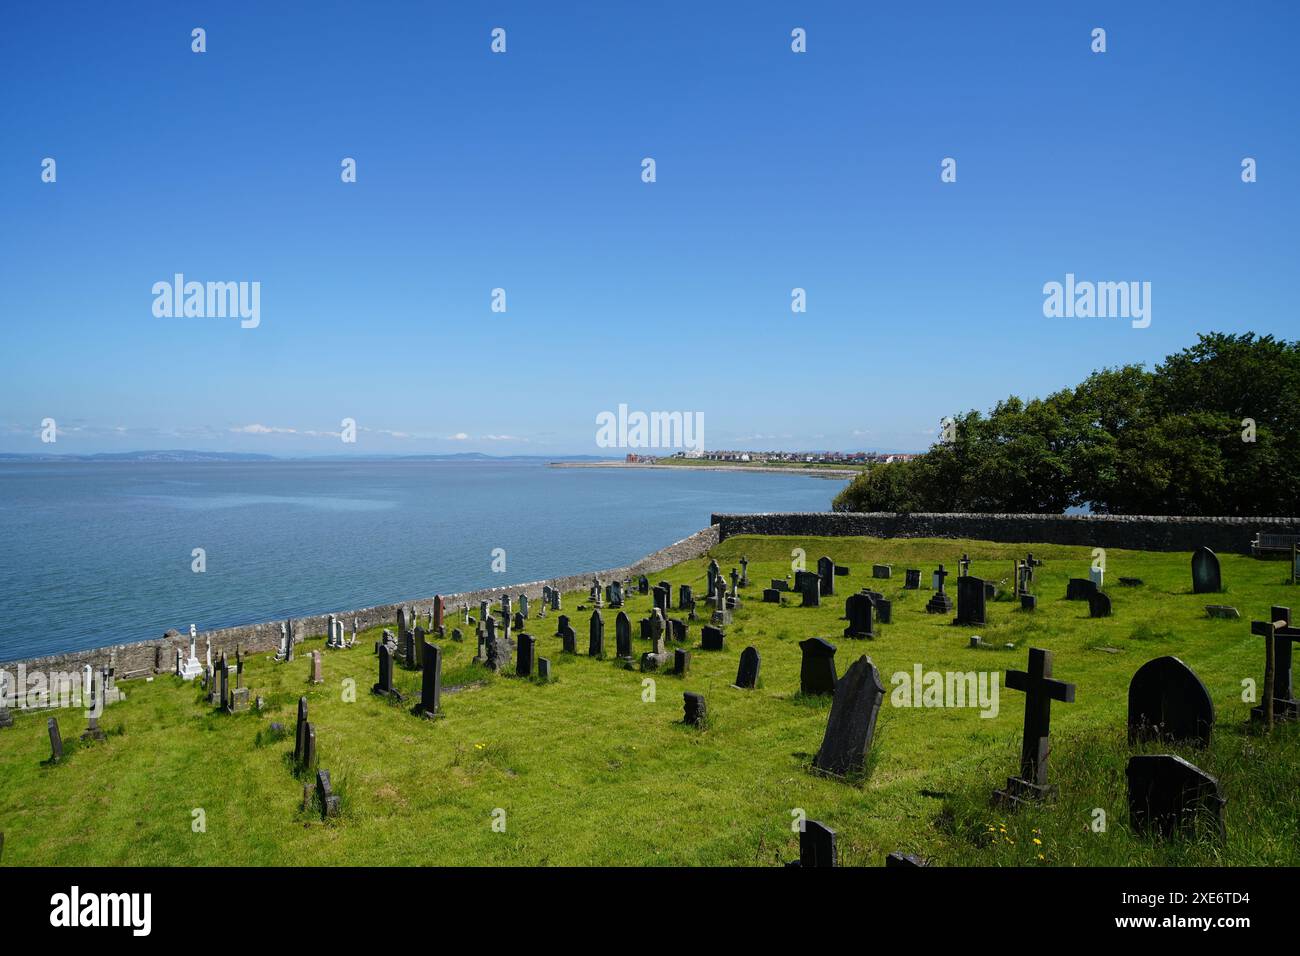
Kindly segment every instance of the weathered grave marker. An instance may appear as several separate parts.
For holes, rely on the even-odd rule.
[[[1019,777],[1008,778],[1006,789],[994,792],[994,802],[1013,808],[1025,801],[1042,799],[1055,795],[1056,787],[1048,784],[1048,759],[1050,752],[1050,707],[1053,700],[1071,704],[1075,698],[1075,685],[1052,678],[1053,663],[1051,651],[1031,647],[1027,671],[1006,671],[1005,686],[1026,693]]]
[[[802,651],[800,692],[806,695],[833,694],[836,688],[837,678],[834,658],[836,646],[821,638],[813,637],[800,642]]]
[[[735,686],[742,689],[754,689],[757,685],[760,673],[761,659],[759,652],[755,647],[749,646],[741,653]]]
[[[1222,591],[1221,573],[1219,560],[1213,551],[1207,547],[1201,546],[1193,552],[1191,563],[1193,587],[1193,593],[1217,593]]]
[[[1128,689],[1128,740],[1130,744],[1145,740],[1159,739],[1188,741],[1199,746],[1209,746],[1215,718],[1215,709],[1209,693],[1204,684],[1184,662],[1173,656],[1164,656],[1146,662],[1134,674]]]
[[[884,688],[877,670],[869,658],[864,655],[852,664],[835,686],[834,696],[823,742],[813,762],[813,767],[822,772],[842,777],[859,774],[865,770],[866,758],[871,746],[878,714],[884,698]]]
[[[1226,838],[1224,815],[1226,800],[1223,796],[1217,779],[1178,756],[1166,754],[1136,755],[1130,758],[1126,771],[1131,826],[1136,833],[1168,838],[1176,834],[1194,831],[1198,822],[1208,825],[1220,841]]]

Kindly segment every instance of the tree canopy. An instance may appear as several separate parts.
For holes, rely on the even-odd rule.
[[[942,439],[916,460],[879,465],[854,479],[834,501],[836,511],[1059,513],[1072,506],[1086,506],[1097,513],[1219,516],[1295,515],[1300,498],[1300,343],[1277,339],[1270,335],[1209,333],[1149,371],[1136,364],[1096,371],[1078,386],[1028,401],[1011,395],[985,414],[972,410],[954,416]]]

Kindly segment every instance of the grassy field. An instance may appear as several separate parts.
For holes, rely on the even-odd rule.
[[[353,650],[324,652],[325,684],[308,684],[309,651],[323,646],[323,637],[306,642],[289,665],[259,654],[247,663],[245,683],[268,702],[264,712],[225,717],[207,706],[198,687],[169,676],[123,683],[128,699],[105,711],[106,742],[77,745],[84,722],[78,710],[59,713],[69,756],[50,768],[44,714],[17,714],[14,727],[0,732],[0,819],[6,865],[660,864],[769,866],[797,857],[796,808],[838,830],[843,864],[878,867],[893,849],[917,853],[940,865],[1297,865],[1300,853],[1300,731],[1291,725],[1264,738],[1249,729],[1241,682],[1262,679],[1263,641],[1250,635],[1249,620],[1300,598],[1281,563],[1222,556],[1226,595],[1191,595],[1189,555],[1108,551],[1107,579],[1142,577],[1142,588],[1109,587],[1115,616],[1091,621],[1084,602],[1064,602],[1067,577],[1087,576],[1089,548],[958,541],[736,537],[713,551],[725,572],[748,554],[751,584],[721,652],[694,651],[691,676],[654,675],[654,698],[647,702],[642,675],[607,661],[562,655],[554,615],[529,627],[555,671],[551,685],[491,674],[471,663],[475,643],[444,640],[444,718],[429,722],[368,693],[378,674],[371,630]],[[837,645],[840,673],[862,653],[874,659],[888,691],[895,672],[1023,669],[1030,645],[1055,651],[1056,677],[1077,684],[1077,703],[1053,705],[1051,776],[1062,792],[1056,803],[1009,814],[989,810],[988,795],[1016,770],[1024,695],[1002,688],[999,715],[983,720],[975,710],[882,708],[869,778],[854,786],[808,772],[825,728],[830,701],[798,696],[801,639],[822,635]],[[1124,778],[1126,685],[1143,661],[1174,653],[1194,669],[1211,691],[1219,718],[1210,749],[1169,748],[1220,778],[1227,800],[1227,845],[1189,839],[1162,844],[1135,837],[1128,829]],[[973,557],[972,573],[1007,584],[1013,559],[1029,550],[1047,562],[1038,572],[1039,611],[1028,615],[1007,599],[990,602],[987,628],[964,629],[923,611],[931,591],[902,591],[904,567],[954,566],[963,550]],[[342,814],[326,823],[301,808],[302,784],[288,766],[293,739],[271,740],[272,721],[292,727],[299,694],[307,695],[322,766],[331,770],[342,798]],[[761,586],[788,573],[793,548],[804,548],[810,568],[823,553],[852,568],[818,610],[761,604]],[[844,597],[870,583],[894,600],[894,620],[874,642],[843,639]],[[752,643],[762,653],[762,686],[751,692],[732,688],[740,652]],[[683,690],[702,691],[710,707],[711,725],[702,731],[681,725]],[[705,589],[706,558],[654,577]],[[563,601],[585,650],[588,616],[582,595],[567,594]],[[1212,602],[1238,606],[1242,621],[1208,620],[1202,608]],[[635,595],[626,611],[635,623],[648,612],[650,597]],[[418,696],[419,672],[398,670],[400,689]],[[872,582],[872,562],[894,564],[894,579]],[[1015,650],[969,649],[972,632],[998,647],[1011,642]],[[606,648],[613,655],[615,611],[606,610]],[[1106,812],[1105,832],[1091,829],[1097,808]],[[203,811],[205,832],[195,832],[195,810]]]

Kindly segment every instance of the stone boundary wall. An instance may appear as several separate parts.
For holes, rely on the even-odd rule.
[[[531,601],[540,600],[543,586],[548,585],[565,593],[588,590],[594,575],[608,581],[658,572],[686,560],[701,557],[719,542],[717,526],[711,526],[649,555],[628,566],[466,592],[442,595],[449,616],[468,604],[476,615],[480,600],[497,600],[507,591],[513,598],[525,593]],[[3,663],[0,668],[14,674],[20,665],[28,672],[78,672],[86,663],[96,667],[112,664],[118,680],[174,671],[176,647],[188,653],[188,629],[180,637],[163,638]],[[232,658],[238,645],[246,653],[273,653],[280,644],[280,620],[213,630],[198,633],[197,654],[203,659],[207,639],[211,637],[214,660],[224,650]],[[361,630],[380,625],[395,625],[400,606],[415,607],[423,614],[432,609],[432,596],[357,610],[335,612],[344,622],[348,634],[355,617]],[[329,613],[294,618],[296,640],[327,633]]]
[[[1204,544],[1216,552],[1250,554],[1250,541],[1257,532],[1300,534],[1300,517],[1268,517],[1248,518],[1214,517],[1008,514],[815,512],[811,513],[716,514],[710,519],[719,530],[719,541],[740,534],[800,536],[839,536],[960,538],[1007,543],[1039,543],[1159,551],[1191,551]]]

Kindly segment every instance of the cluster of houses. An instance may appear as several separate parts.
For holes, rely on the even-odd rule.
[[[911,460],[920,456],[913,453],[843,452],[835,451],[811,452],[763,451],[680,451],[670,456],[658,456],[630,453],[626,456],[627,463],[652,463],[663,458],[671,458],[726,462],[754,463],[785,462],[814,464],[857,465],[888,463]]]

